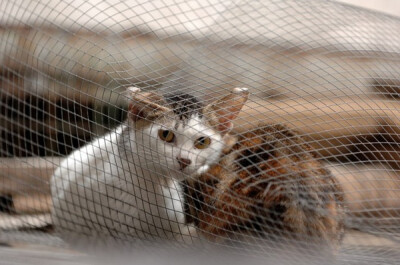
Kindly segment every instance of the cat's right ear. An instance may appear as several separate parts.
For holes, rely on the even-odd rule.
[[[172,110],[165,105],[167,105],[162,96],[156,93],[152,92],[141,92],[140,88],[134,87],[129,87],[128,90],[130,100],[129,107],[129,116],[133,121],[146,120],[153,120],[158,117]]]

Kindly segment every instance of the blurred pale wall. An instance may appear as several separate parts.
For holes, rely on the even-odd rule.
[[[396,16],[400,16],[400,1],[398,0],[336,0],[336,1],[366,8],[373,10],[374,10]]]

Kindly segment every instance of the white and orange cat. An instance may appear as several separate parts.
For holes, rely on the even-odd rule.
[[[219,160],[233,122],[249,96],[246,88],[235,88],[229,95],[208,105],[204,106],[192,96],[185,94],[180,94],[164,97],[154,92],[142,92],[137,88],[130,88],[130,98],[129,113],[127,121],[107,135],[96,139],[73,153],[64,160],[51,178],[51,190],[53,202],[52,215],[55,228],[66,239],[77,235],[96,236],[109,236],[114,238],[129,239],[135,238],[146,239],[163,238],[185,240],[190,240],[190,228],[186,226],[182,203],[181,189],[178,183],[187,177],[204,173]]]

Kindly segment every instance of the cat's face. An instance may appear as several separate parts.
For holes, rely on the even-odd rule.
[[[164,99],[160,95],[153,93],[145,93],[137,91],[134,95],[133,102],[130,106],[130,118],[134,121],[132,125],[135,129],[135,140],[140,154],[145,161],[151,161],[152,168],[174,177],[179,180],[184,179],[185,177],[203,173],[208,170],[209,166],[217,162],[225,145],[225,137],[232,126],[232,120],[237,117],[240,110],[247,99],[248,94],[246,89],[236,89],[229,95],[205,107],[193,97],[186,94],[175,95]]]
[[[143,129],[140,137],[147,148],[146,156],[150,159],[156,160],[164,171],[169,170],[171,174],[178,179],[182,179],[186,176],[205,172],[211,164],[216,163],[224,146],[223,137],[221,134],[212,128],[198,115],[194,115],[187,119],[185,123],[175,119],[170,121],[165,120],[161,123],[154,123]]]

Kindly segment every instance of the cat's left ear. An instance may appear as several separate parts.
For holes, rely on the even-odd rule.
[[[204,114],[213,127],[217,129],[221,134],[225,134],[230,131],[233,127],[233,120],[236,119],[242,108],[246,102],[248,98],[249,92],[247,88],[234,88],[231,93],[224,97],[218,100],[211,103],[204,108]]]
[[[144,120],[152,120],[170,111],[170,108],[166,107],[166,104],[163,97],[157,93],[151,92],[142,92],[139,88],[135,87],[128,88],[128,93],[130,93],[129,115],[133,121]]]

